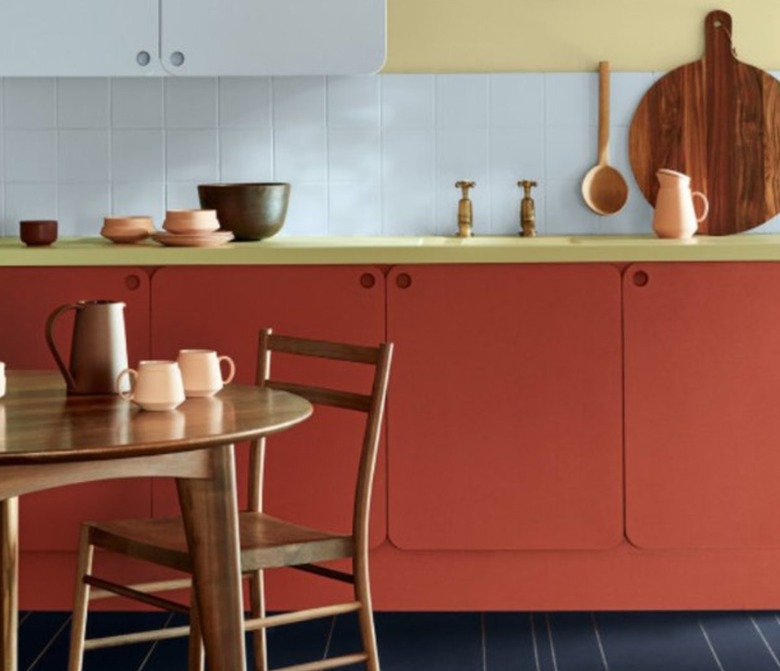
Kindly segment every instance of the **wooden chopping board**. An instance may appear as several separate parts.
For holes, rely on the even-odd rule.
[[[718,10],[708,14],[705,20],[705,53],[701,60],[678,67],[659,79],[645,94],[632,119],[629,136],[629,154],[631,166],[638,185],[647,200],[654,206],[658,188],[655,172],[662,167],[676,170],[691,176],[691,189],[704,192],[710,203],[709,215],[699,226],[699,234],[719,235],[732,234],[759,226],[780,212],[780,82],[763,70],[739,61],[732,50],[732,22],[729,13]]]

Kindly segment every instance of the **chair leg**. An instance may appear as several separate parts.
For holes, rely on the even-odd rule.
[[[94,552],[94,548],[89,540],[89,531],[86,526],[82,526],[79,545],[74,598],[68,667],[68,671],[81,671],[83,663],[84,648],[90,591],[90,586],[84,582],[84,577],[91,571]]]
[[[357,612],[359,627],[364,647],[364,651],[367,655],[366,666],[367,671],[380,671],[379,659],[375,631],[367,560],[358,560],[354,562],[354,591],[356,600],[360,602],[361,607]]]
[[[250,580],[249,587],[250,595],[251,617],[256,618],[265,617],[266,613],[265,605],[264,582],[263,571],[255,571],[250,576]],[[252,632],[252,640],[255,671],[268,671],[267,630],[263,627]]]
[[[204,671],[205,665],[205,657],[200,625],[199,615],[193,590],[190,608],[190,633],[188,641],[188,671]]]

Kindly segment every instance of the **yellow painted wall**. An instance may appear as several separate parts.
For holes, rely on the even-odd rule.
[[[614,71],[664,71],[700,58],[703,51],[703,23],[707,13],[715,9],[728,11],[732,15],[734,43],[740,60],[767,70],[780,69],[780,0],[722,0],[716,4],[709,0],[388,0],[388,53],[384,72],[578,71],[595,69],[599,60],[609,60]]]

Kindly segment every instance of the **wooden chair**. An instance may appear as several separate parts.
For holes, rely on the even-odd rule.
[[[244,628],[252,634],[256,670],[268,670],[265,628],[356,611],[363,645],[360,652],[326,660],[286,667],[288,671],[334,668],[363,662],[369,671],[379,671],[368,574],[368,533],[372,484],[381,430],[393,344],[383,344],[376,347],[350,345],[275,335],[267,328],[260,333],[256,384],[289,391],[305,397],[316,406],[324,405],[365,414],[352,514],[352,532],[343,535],[306,527],[263,513],[262,491],[265,445],[263,439],[250,445],[248,509],[239,513],[242,573],[249,579],[250,606]],[[186,572],[191,570],[181,518],[153,518],[149,519],[85,523],[82,527],[68,671],[81,671],[85,650],[189,634],[189,670],[200,671],[204,663],[194,603],[189,607],[159,594],[189,585],[185,579],[126,586],[97,576],[92,571],[94,547]],[[285,566],[300,569],[323,577],[353,584],[353,601],[288,613],[266,615],[263,588],[263,570]],[[189,613],[192,630],[186,626],[85,640],[88,603],[91,599],[124,596],[168,611]],[[363,364],[374,368],[371,393],[357,393],[305,384],[277,381],[270,374],[271,352]],[[351,559],[351,572],[319,564],[336,559]]]

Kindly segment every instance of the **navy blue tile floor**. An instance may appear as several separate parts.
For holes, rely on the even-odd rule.
[[[780,671],[780,614],[772,612],[640,613],[557,613],[376,613],[376,623],[382,671]],[[358,641],[357,624],[353,618],[344,616],[269,631],[269,646],[272,666],[281,666],[353,652]],[[69,628],[69,613],[31,612],[20,614],[20,671],[61,671],[66,668]],[[89,652],[85,661],[85,671],[174,671],[186,669],[186,641],[182,639]],[[176,618],[150,613],[100,613],[90,616],[90,635],[114,633],[162,622],[181,624]]]

